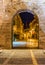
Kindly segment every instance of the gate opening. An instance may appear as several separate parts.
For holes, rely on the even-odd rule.
[[[13,43],[12,44],[13,48],[38,48],[39,44],[39,23],[37,15],[32,12],[28,11],[22,11],[18,12],[15,16],[14,14],[13,21],[13,31],[12,29],[13,33],[13,37],[12,35]]]

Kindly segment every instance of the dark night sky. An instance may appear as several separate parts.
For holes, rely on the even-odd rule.
[[[29,27],[29,23],[32,22],[33,18],[34,20],[34,15],[32,13],[26,12],[21,12],[23,13],[19,13],[20,17],[21,17],[22,21],[24,24],[24,29],[30,28]]]

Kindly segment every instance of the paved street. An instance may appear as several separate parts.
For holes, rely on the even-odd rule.
[[[13,49],[11,50],[0,50],[0,65],[45,65],[45,53],[44,52],[45,50],[41,50],[33,49]]]

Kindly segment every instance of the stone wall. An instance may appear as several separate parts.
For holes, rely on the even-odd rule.
[[[2,15],[2,18],[0,20],[1,25],[0,26],[0,47],[10,49],[12,48],[12,41],[11,40],[12,36],[11,38],[12,34],[12,19],[14,15],[15,14],[20,10],[25,10],[25,9],[34,11],[35,13],[36,14],[37,14],[39,21],[39,47],[41,48],[45,48],[45,16],[44,11],[45,11],[42,6],[43,6],[42,3],[40,4],[41,3],[35,0],[31,1],[27,0],[26,1],[24,0],[20,1],[22,0],[18,1],[20,0],[14,0],[10,1],[12,0],[6,0],[8,1],[4,0],[4,2],[1,6],[3,5],[3,8],[0,10],[2,10],[2,14],[0,16]],[[45,5],[44,4],[44,6],[45,6]],[[2,21],[2,22],[1,23],[1,21]]]

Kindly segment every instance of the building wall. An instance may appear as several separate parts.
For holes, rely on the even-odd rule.
[[[21,0],[23,1],[19,0],[21,1],[17,0],[0,0],[1,5],[0,6],[1,7],[0,10],[0,47],[3,48],[11,49],[12,47],[11,43],[12,43],[11,39],[12,33],[12,21],[13,15],[17,13],[17,11],[24,9],[28,9],[34,11],[35,13],[36,14],[37,14],[39,21],[39,47],[41,48],[45,48],[45,11],[44,13],[45,9],[45,2],[41,2],[40,0],[36,1],[37,0]]]

